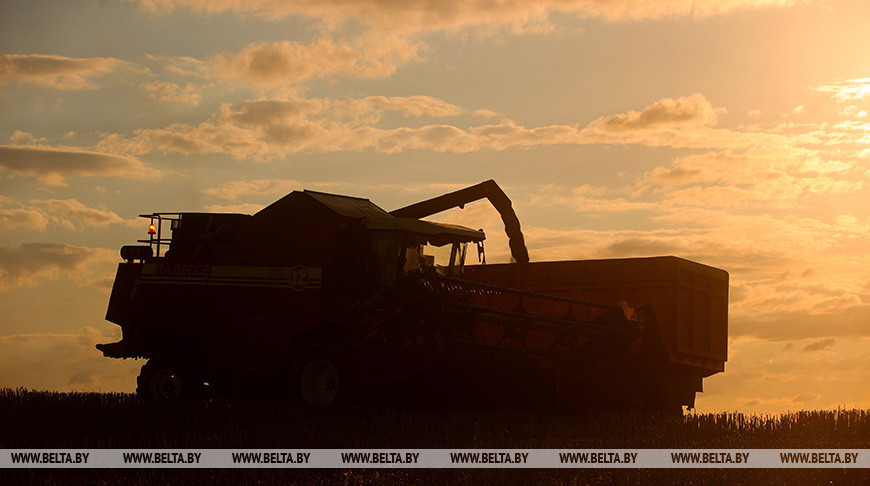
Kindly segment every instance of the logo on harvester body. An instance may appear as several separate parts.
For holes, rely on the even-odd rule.
[[[202,285],[212,287],[236,287],[287,288],[297,291],[321,289],[322,269],[318,267],[308,267],[301,265],[289,267],[243,266],[179,264],[164,264],[145,264],[138,279],[138,284],[189,285]]]
[[[307,268],[301,265],[296,265],[298,266],[293,267],[290,273],[290,285],[293,290],[301,291],[308,287],[309,281],[309,273]]]

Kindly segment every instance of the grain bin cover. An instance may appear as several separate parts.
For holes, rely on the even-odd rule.
[[[305,214],[315,215],[331,214],[355,219],[392,217],[390,214],[367,199],[348,196],[330,194],[306,190],[304,191],[294,191],[286,196],[268,206],[254,215],[255,217],[266,219],[294,216]]]

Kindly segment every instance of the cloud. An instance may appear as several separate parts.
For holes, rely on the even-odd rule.
[[[143,84],[139,87],[146,91],[152,99],[159,101],[168,102],[189,104],[194,106],[198,106],[202,98],[201,91],[203,87],[195,84],[189,83],[183,87],[174,83],[162,81],[155,81]]]
[[[249,101],[234,105],[224,105],[218,118],[219,120],[244,126],[255,127],[271,127],[298,121],[305,121],[310,115],[322,113],[323,107],[323,102],[319,100],[294,99],[286,100],[265,99]]]
[[[678,253],[684,254],[685,249],[671,243],[657,239],[639,238],[628,238],[615,241],[607,245],[601,252],[602,256],[609,257],[623,257],[627,255],[631,255],[639,257],[648,256],[670,255]]]
[[[669,128],[695,127],[714,126],[717,119],[717,111],[703,95],[697,93],[689,96],[676,99],[668,98],[662,99],[646,107],[639,112],[633,111],[623,114],[600,118],[592,122],[590,126],[606,131],[618,132],[623,131],[643,130]]]
[[[104,249],[75,246],[63,243],[27,243],[14,246],[0,246],[0,293],[19,287],[37,285],[43,281],[56,279],[63,276],[85,285],[98,274],[111,272],[109,265],[118,261],[116,252]]]
[[[230,201],[264,201],[260,203],[241,202],[237,204],[205,206],[208,209],[217,212],[237,212],[252,214],[262,209],[266,204],[295,190],[308,189],[369,198],[377,204],[381,197],[394,197],[398,194],[410,194],[412,198],[404,200],[409,203],[467,187],[469,184],[443,183],[413,184],[362,184],[339,181],[305,181],[282,179],[258,179],[229,181],[203,190],[203,194]]]
[[[823,340],[814,342],[805,346],[803,349],[804,352],[812,352],[826,350],[832,348],[835,343],[835,338],[828,338]]]
[[[228,205],[207,205],[203,207],[207,212],[222,213],[252,214],[253,214],[264,208],[263,204],[243,203],[244,204]]]
[[[870,354],[867,350],[866,339],[837,340],[837,353],[783,353],[783,343],[747,337],[732,338],[729,342],[729,350],[736,351],[726,364],[726,372],[705,379],[704,392],[699,395],[699,410],[714,411],[719,407],[739,407],[742,412],[762,413],[779,412],[788,409],[808,409],[867,408],[869,402],[865,386],[870,375]],[[751,399],[755,403],[748,409],[738,404]],[[799,341],[801,347],[820,339]]]
[[[115,213],[103,207],[99,208],[89,207],[74,199],[59,200],[55,199],[48,200],[30,200],[30,207],[36,208],[51,222],[69,230],[75,230],[84,227],[96,228],[118,223],[132,223],[122,218]]]
[[[24,144],[29,144],[37,142],[42,142],[46,140],[43,138],[36,138],[33,134],[19,130],[15,130],[9,138],[10,142],[17,145]]]
[[[410,117],[443,117],[454,116],[464,113],[465,110],[440,99],[422,95],[403,97],[369,96],[364,98],[333,101],[330,107],[336,113],[350,119],[357,120],[365,119],[364,115],[375,114],[379,116],[388,111],[398,112]]]
[[[855,178],[852,164],[822,159],[819,152],[802,147],[800,141],[796,139],[792,148],[781,150],[772,150],[752,148],[740,151],[728,150],[693,154],[677,158],[668,166],[660,166],[644,174],[636,183],[635,196],[654,193],[664,196],[664,204],[677,206],[696,207],[747,208],[765,204],[770,208],[777,207],[788,208],[804,201],[810,202],[822,196],[853,193],[863,187],[863,181]]]
[[[793,135],[755,128],[742,130],[718,129],[711,126],[719,109],[714,108],[701,94],[681,98],[660,100],[639,111],[599,118],[585,127],[574,125],[556,125],[528,128],[509,120],[464,128],[446,123],[431,123],[420,126],[403,126],[391,117],[389,127],[384,122],[384,114],[391,111],[414,117],[441,118],[468,113],[467,109],[427,96],[390,97],[374,96],[355,99],[303,98],[296,96],[281,98],[264,98],[231,105],[226,104],[208,120],[197,125],[173,124],[163,128],[138,130],[129,135],[117,134],[106,135],[96,148],[107,152],[137,155],[153,152],[191,154],[225,154],[240,160],[270,160],[301,152],[375,151],[385,153],[398,153],[409,150],[419,150],[450,153],[466,153],[483,150],[506,150],[568,145],[614,144],[695,149],[747,150],[756,146],[771,154],[792,154],[800,143],[820,143],[816,135]],[[857,127],[845,127],[841,138],[848,135],[854,143],[862,143]]]
[[[0,85],[11,82],[36,84],[40,86],[64,90],[91,89],[95,87],[89,80],[112,71],[125,63],[117,59],[111,58],[73,58],[51,55],[34,54],[30,55],[7,55],[0,56]]]
[[[730,331],[731,336],[756,336],[765,340],[818,339],[833,336],[870,336],[870,294],[864,284],[870,259],[865,250],[870,221],[864,211],[850,202],[863,196],[862,169],[828,159],[842,154],[825,150],[768,151],[765,147],[739,153],[727,151],[684,156],[631,179],[623,178],[611,186],[589,184],[571,188],[553,184],[528,189],[530,195],[512,195],[516,206],[531,204],[553,214],[564,212],[559,229],[536,226],[534,222],[524,220],[524,232],[533,261],[674,255],[724,269],[731,274]]]
[[[165,74],[170,75],[186,77],[201,78],[208,77],[211,69],[210,64],[206,61],[190,57],[182,56],[166,56],[150,54],[145,54],[146,63],[155,63]]]
[[[44,231],[49,220],[39,211],[34,209],[18,208],[0,208],[0,232],[4,232],[19,228]]]
[[[210,188],[203,190],[204,194],[221,198],[227,200],[234,200],[255,195],[266,195],[271,196],[284,195],[296,189],[301,189],[301,183],[294,180],[262,180],[240,181],[230,181],[219,186]],[[257,210],[262,209],[261,205]]]
[[[865,77],[841,81],[831,84],[816,87],[816,91],[832,93],[835,100],[842,103],[853,102],[863,100],[870,97],[870,77]]]
[[[792,397],[791,401],[797,404],[805,405],[808,402],[815,402],[821,399],[822,395],[818,393],[808,392],[803,392],[793,397]]]
[[[72,328],[65,332],[0,335],[0,354],[3,358],[3,365],[0,369],[0,386],[59,391],[71,390],[113,392],[132,392],[135,387],[136,375],[143,362],[135,360],[109,360],[93,347],[98,343],[114,342],[121,338],[119,327],[105,324],[99,328],[89,327]]]
[[[132,157],[88,151],[72,147],[25,146],[21,145],[0,145],[0,170],[4,170],[20,175],[37,177],[41,183],[49,185],[64,185],[65,177],[80,176],[96,176],[130,178],[134,179],[161,178],[163,174]]]
[[[397,112],[410,117],[444,117],[464,113],[463,109],[441,100],[426,96],[391,97],[371,96],[357,99],[306,99],[295,97],[284,99],[260,99],[232,105],[226,104],[209,120],[198,125],[174,124],[165,128],[138,130],[131,135],[109,134],[97,145],[98,149],[110,152],[138,155],[154,152],[191,154],[223,153],[238,159],[260,160],[271,159],[302,151],[323,152],[372,149],[387,152],[415,149],[443,151],[467,151],[480,148],[472,137],[455,127],[444,125],[429,125],[418,128],[383,129],[371,126],[380,122],[386,112]],[[458,144],[455,136],[467,141],[466,145]]]
[[[612,21],[687,17],[707,17],[741,10],[788,6],[794,2],[787,0],[735,0],[724,2],[714,0],[691,2],[668,0],[652,2],[640,2],[629,0],[569,0],[507,1],[465,0],[383,2],[378,0],[341,0],[286,2],[275,0],[216,0],[205,2],[198,0],[139,0],[141,7],[154,12],[169,13],[176,9],[186,9],[203,13],[235,12],[253,14],[275,19],[299,16],[319,21],[323,29],[330,30],[350,22],[357,22],[378,30],[415,32],[420,31],[453,30],[471,27],[504,28],[512,32],[537,32],[550,30],[549,16],[555,12],[579,17],[597,17]]]
[[[340,76],[356,78],[382,78],[392,75],[400,65],[418,59],[422,45],[396,36],[358,39],[355,43],[336,43],[330,36],[324,36],[309,44],[286,41],[271,43],[252,44],[238,53],[225,53],[214,57],[213,63],[216,74],[226,80],[239,81],[263,88],[267,88],[295,84],[308,80]]]
[[[597,217],[604,217],[608,214],[635,211],[659,213],[662,205],[656,202],[641,200],[637,198],[628,199],[632,192],[631,188],[622,188],[614,190],[604,186],[595,186],[587,184],[567,190],[554,184],[548,184],[537,189],[535,193],[530,196],[528,204],[539,207],[567,206],[570,210],[584,213]]]

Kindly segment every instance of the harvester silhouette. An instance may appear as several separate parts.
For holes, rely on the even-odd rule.
[[[256,386],[282,390],[312,404],[328,404],[340,397],[424,379],[437,379],[467,396],[501,393],[510,399],[548,401],[547,394],[576,403],[611,407],[632,404],[671,411],[693,406],[704,377],[723,371],[727,353],[728,274],[722,270],[672,256],[643,258],[541,262],[531,263],[512,203],[493,180],[389,212],[366,199],[296,190],[253,215],[213,213],[154,213],[141,216],[150,220],[149,238],[123,248],[106,318],[122,327],[123,340],[96,346],[110,358],[148,358],[138,378],[137,393],[147,399],[168,400],[198,393],[205,387],[229,393]],[[512,264],[486,264],[483,252],[484,231],[420,219],[485,198],[500,212],[510,244]],[[481,264],[466,265],[468,245],[477,246]]]

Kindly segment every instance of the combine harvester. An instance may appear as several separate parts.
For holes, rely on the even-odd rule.
[[[367,199],[297,190],[253,215],[208,213],[155,213],[141,216],[150,220],[148,245],[124,246],[105,319],[122,326],[123,340],[96,346],[110,358],[148,358],[139,375],[137,393],[147,399],[165,400],[194,395],[206,387],[228,393],[255,388],[278,389],[312,404],[327,404],[342,396],[400,387],[411,383],[469,397],[503,396],[512,401],[615,407],[630,405],[674,411],[693,406],[704,377],[723,371],[727,353],[728,273],[674,256],[530,263],[520,226],[507,195],[492,180],[387,213]],[[503,218],[512,254],[512,264],[485,264],[483,231],[420,219],[487,197]],[[476,245],[481,265],[465,265],[468,244]]]

